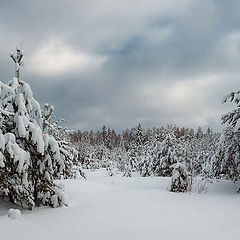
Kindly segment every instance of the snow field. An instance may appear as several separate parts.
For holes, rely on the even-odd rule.
[[[224,181],[208,184],[208,189],[206,194],[187,193],[175,193],[169,192],[170,178],[146,178],[135,176],[131,178],[122,178],[120,174],[110,178],[104,170],[87,171],[87,180],[63,180],[67,194],[69,198],[70,206],[54,209],[46,207],[36,208],[34,211],[22,210],[22,218],[18,220],[8,218],[7,213],[10,208],[14,208],[14,206],[4,202],[0,202],[0,240],[33,240],[44,239],[59,240],[63,239],[73,240],[77,239],[92,240],[118,240],[122,239],[131,240],[189,240],[213,240],[217,239],[240,240],[240,234],[239,224],[240,218],[240,195],[236,194],[236,185],[230,182]]]

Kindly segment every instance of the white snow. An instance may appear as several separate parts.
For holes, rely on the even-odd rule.
[[[227,181],[214,182],[213,184],[208,183],[208,188],[206,194],[188,193],[173,193],[169,191],[170,178],[157,177],[155,178],[146,178],[135,176],[131,178],[124,178],[119,175],[109,177],[107,172],[103,170],[94,171],[87,171],[87,180],[62,180],[57,182],[65,184],[65,189],[69,198],[69,207],[56,208],[56,209],[45,207],[35,208],[35,211],[22,210],[23,217],[18,221],[13,221],[7,217],[7,210],[14,206],[0,200],[0,240],[38,240],[42,239],[61,240],[75,240],[79,239],[90,240],[207,240],[240,240],[240,230],[239,226],[240,218],[240,195],[236,193],[237,184]]]
[[[37,149],[39,153],[44,153],[44,141],[41,128],[37,125],[29,122],[29,132],[31,132],[32,136],[31,135],[31,140],[37,145]]]
[[[5,148],[8,153],[9,153],[10,157],[14,159],[14,162],[18,162],[18,165],[16,170],[20,173],[23,172],[24,168],[24,164],[29,164],[30,154],[19,147],[20,146],[16,143],[16,139],[14,134],[10,133],[7,133],[4,135],[6,147]]]
[[[40,117],[40,119],[42,115],[41,112],[41,108],[39,103],[33,98],[31,100],[32,107],[36,115]]]
[[[21,217],[21,211],[18,209],[11,209],[13,208],[9,209],[8,213],[8,217],[12,219],[20,219]]]
[[[11,82],[7,84],[10,84],[14,91],[16,91],[19,86],[19,83],[17,78],[16,77],[12,77],[14,78],[10,81]]]
[[[1,82],[0,84],[0,88],[1,92],[0,92],[1,94],[0,95],[1,99],[3,99],[8,96],[15,93],[14,92],[14,91],[12,87],[10,87],[7,85]]]
[[[25,126],[24,120],[24,116],[16,116],[16,127],[18,131],[19,137],[24,137],[22,138],[26,137],[26,133],[27,133]]]
[[[26,99],[28,99],[29,97],[30,101],[33,97],[33,94],[29,84],[25,82],[22,82],[22,90],[24,94]]]
[[[27,113],[27,108],[26,110],[25,100],[22,93],[18,93],[16,96],[16,104],[18,107],[18,113],[22,115],[28,114]]]

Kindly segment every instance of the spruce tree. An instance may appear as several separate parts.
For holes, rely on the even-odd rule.
[[[184,192],[188,191],[190,180],[189,174],[187,170],[186,164],[182,162],[178,162],[174,164],[170,167],[174,170],[172,172],[171,183],[171,187],[170,191],[175,192]]]
[[[16,55],[12,54],[10,55],[15,64],[15,76],[11,81],[6,84],[0,82],[0,87],[1,91],[0,96],[1,103],[0,110],[0,124],[1,124],[0,139],[0,197],[4,198],[15,204],[32,209],[36,206],[45,205],[56,207],[67,203],[63,191],[53,181],[53,175],[54,171],[61,172],[65,168],[64,163],[61,158],[59,148],[56,140],[51,136],[43,132],[41,108],[38,102],[33,98],[33,94],[28,83],[20,79],[20,67],[23,63],[23,52],[18,47]]]
[[[174,133],[174,128],[171,124],[167,125],[167,126],[165,130],[166,132],[165,137],[163,141],[159,147],[159,154],[158,158],[155,162],[153,167],[154,175],[157,176],[171,176],[172,174],[172,170],[171,165],[177,162],[178,158],[178,152],[177,154],[178,144],[179,144],[177,139]]]
[[[138,169],[138,162],[137,147],[134,141],[130,147],[130,148],[127,152],[127,161],[125,165],[124,177],[132,177],[132,173],[137,171]]]
[[[139,167],[140,171],[140,175],[144,177],[148,177],[152,175],[153,175],[153,171],[154,153],[154,147],[155,147],[153,143],[149,141],[146,141],[143,147],[142,154],[140,157],[140,165]]]
[[[219,143],[218,148],[215,154],[211,158],[211,164],[213,173],[215,177],[223,177],[231,180],[236,181],[240,179],[240,153],[239,155],[240,149],[240,120],[239,122],[240,116],[240,91],[238,91],[229,93],[223,100],[223,104],[228,101],[232,102],[237,105],[232,111],[227,113],[223,115],[222,120],[222,124],[229,124],[224,130],[221,136]]]

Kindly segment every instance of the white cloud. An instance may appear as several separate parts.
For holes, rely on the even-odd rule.
[[[84,4],[79,0],[75,7],[75,10],[78,14],[79,21],[76,22],[79,30],[79,37],[81,37],[81,43],[90,48],[100,48],[105,47],[114,50],[122,47],[128,40],[137,35],[148,31],[149,25],[153,23],[158,17],[165,16],[173,16],[177,18],[185,14],[189,6],[194,0],[176,0],[172,1],[166,0],[131,0],[131,2],[124,0],[120,1],[104,0],[96,1],[88,1]],[[151,33],[155,37],[162,40],[162,38],[169,33],[160,31],[160,33],[156,31]]]
[[[220,106],[220,98],[219,103],[211,102],[212,99],[211,94],[212,94],[211,89],[213,90],[223,78],[223,76],[216,74],[211,74],[209,75],[204,75],[196,77],[193,79],[186,78],[184,79],[179,79],[176,81],[162,82],[152,83],[148,85],[145,85],[141,92],[141,98],[144,99],[143,107],[154,111],[159,112],[159,119],[163,120],[167,120],[166,122],[172,121],[173,123],[177,123],[184,126],[192,126],[196,127],[201,125],[203,126],[208,124],[209,118],[214,118],[218,122],[220,122],[220,118],[224,106]],[[217,104],[220,108],[215,108]]]
[[[101,64],[104,59],[99,57],[92,56],[85,53],[73,51],[71,48],[62,42],[57,40],[51,40],[47,45],[43,46],[36,50],[30,58],[29,62],[27,65],[27,70],[35,72],[39,74],[46,75],[56,75],[76,71],[82,71],[86,70],[90,67],[95,67]]]

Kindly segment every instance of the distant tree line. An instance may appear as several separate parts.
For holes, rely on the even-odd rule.
[[[192,182],[195,177],[200,177],[203,179],[210,179],[215,178],[236,181],[240,181],[240,128],[239,124],[240,112],[240,91],[229,93],[223,102],[229,101],[235,103],[236,107],[229,113],[222,116],[222,123],[227,125],[221,134],[209,128],[204,132],[200,126],[197,130],[186,127],[180,128],[175,125],[169,124],[166,126],[158,128],[154,127],[145,129],[140,124],[136,127],[124,130],[121,134],[116,134],[115,130],[103,126],[102,131],[76,131],[72,133],[72,140],[79,153],[78,163],[85,169],[91,169],[106,168],[111,176],[118,172],[126,177],[130,177],[136,173],[144,177],[155,176],[165,176],[172,177],[172,191],[187,191],[192,188]]]

